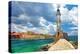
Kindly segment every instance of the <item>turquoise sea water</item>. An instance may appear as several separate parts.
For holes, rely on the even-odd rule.
[[[23,40],[17,39],[19,40],[11,40],[11,46],[12,52],[31,52],[40,51],[40,48],[44,45],[54,42],[54,40],[52,39],[45,39],[33,40]],[[69,39],[71,41],[77,41],[77,36],[70,36]]]
[[[69,41],[78,41],[78,36],[68,36]]]
[[[41,47],[45,44],[49,44],[49,43],[53,42],[53,39],[41,39],[43,40],[40,39],[38,40],[11,40],[11,44],[12,52],[30,52],[39,51]]]

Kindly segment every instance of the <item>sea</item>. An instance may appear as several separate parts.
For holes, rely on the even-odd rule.
[[[25,52],[33,52],[40,51],[41,47],[43,47],[43,46],[53,42],[55,41],[52,39],[44,39],[32,40],[24,40],[18,39],[14,39],[12,40],[11,41],[11,49],[12,53],[16,53]],[[77,41],[78,39],[78,37],[76,36],[69,36],[68,39],[69,37],[69,41]]]

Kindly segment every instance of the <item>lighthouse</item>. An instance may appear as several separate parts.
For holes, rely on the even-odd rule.
[[[56,16],[57,18],[57,22],[56,20],[57,26],[57,32],[60,32],[61,30],[61,21],[60,16],[61,18],[60,8],[59,10],[60,6],[58,4]]]
[[[68,34],[67,33],[62,31],[61,24],[61,17],[60,8],[60,4],[59,6],[58,4],[56,13],[56,17],[57,21],[56,19],[57,27],[57,29],[55,30],[57,30],[55,35],[55,39],[56,41],[62,38],[66,39],[67,41],[68,39]]]

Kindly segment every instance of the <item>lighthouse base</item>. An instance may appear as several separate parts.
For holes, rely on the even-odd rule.
[[[64,32],[57,32],[55,35],[55,39],[56,41],[60,39],[64,39],[68,40],[68,34]]]

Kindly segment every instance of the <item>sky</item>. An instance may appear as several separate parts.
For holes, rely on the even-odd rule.
[[[11,13],[9,17],[11,18],[11,22],[8,24],[11,25],[11,32],[21,32],[32,31],[37,33],[48,34],[55,34],[56,32],[56,27],[57,29],[56,25],[56,21],[57,19],[56,15],[57,5],[59,4],[47,3],[40,3],[30,2],[26,2],[15,1],[11,2],[11,6],[10,4],[11,9]],[[70,35],[77,35],[78,31],[78,27],[77,29],[78,25],[78,21],[77,23],[78,20],[77,17],[78,15],[78,11],[77,13],[78,9],[78,6],[73,4],[60,4],[61,19],[61,29],[63,32],[67,32],[69,36]]]

